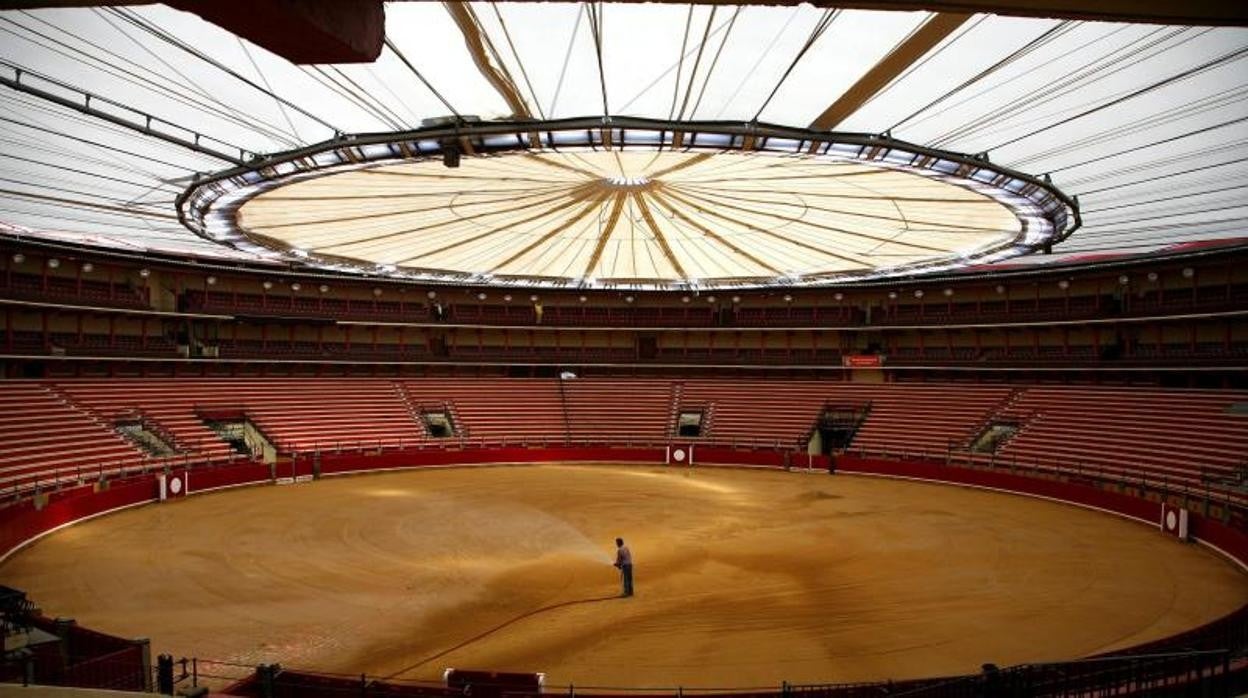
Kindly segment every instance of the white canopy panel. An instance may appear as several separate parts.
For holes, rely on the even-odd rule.
[[[1248,29],[1175,27],[981,16],[973,17],[834,127],[838,130],[883,133],[920,145],[966,153],[986,153],[992,162],[1029,173],[1050,174],[1056,187],[1080,198],[1084,227],[1055,248],[1057,253],[1146,252],[1180,243],[1244,235],[1248,204]],[[392,132],[418,128],[425,119],[456,113],[490,119],[517,117],[511,103],[483,74],[465,40],[465,30],[442,3],[403,2],[386,5],[388,49],[371,65],[296,66],[187,13],[157,6],[0,11],[0,76],[81,104],[85,93],[115,101],[109,112],[141,123],[150,115],[162,130],[197,139],[242,159],[309,146],[345,133]],[[930,18],[927,13],[827,10],[810,7],[559,3],[468,3],[490,64],[510,78],[529,117],[547,119],[612,115],[681,120],[756,121],[805,128]],[[232,254],[180,226],[173,201],[197,173],[212,173],[232,163],[76,111],[12,86],[0,86],[0,220],[36,235],[124,242],[131,247],[198,254]],[[530,271],[559,265],[532,260]]]

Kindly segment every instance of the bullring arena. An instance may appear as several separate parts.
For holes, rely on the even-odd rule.
[[[1008,696],[1228,696],[1248,694],[1248,38],[1242,4],[1036,0],[847,0],[843,2],[540,2],[0,0],[0,684],[0,695],[78,698],[148,694],[250,698],[685,698],[994,698]]]
[[[708,675],[729,686],[862,681],[973,673],[986,657],[1005,665],[1108,653],[1206,624],[1248,603],[1248,582],[1242,570],[1199,547],[1182,546],[1137,523],[1052,502],[948,486],[857,477],[678,466],[592,464],[470,468],[333,478],[306,485],[221,492],[115,514],[50,536],[0,567],[6,581],[82,623],[126,636],[150,636],[154,650],[248,665],[280,661],[330,672],[437,681],[446,667],[490,667],[508,672],[544,671],[551,686],[617,687],[634,685],[704,687]],[[638,596],[622,600],[611,560],[615,535],[625,535],[637,558]],[[53,573],[71,565],[73,577]]]

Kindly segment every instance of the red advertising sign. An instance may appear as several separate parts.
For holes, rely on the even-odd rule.
[[[880,355],[844,355],[842,358],[843,366],[853,368],[877,368],[882,366],[884,357]]]

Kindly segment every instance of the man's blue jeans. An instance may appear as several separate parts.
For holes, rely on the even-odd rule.
[[[623,596],[633,596],[633,572],[632,565],[621,565],[621,570],[623,585]]]

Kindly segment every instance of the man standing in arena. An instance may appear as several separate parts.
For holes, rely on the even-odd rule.
[[[616,537],[617,555],[614,566],[620,570],[623,584],[623,597],[631,597],[633,594],[633,567],[631,553],[628,547],[624,545],[623,539]]]

